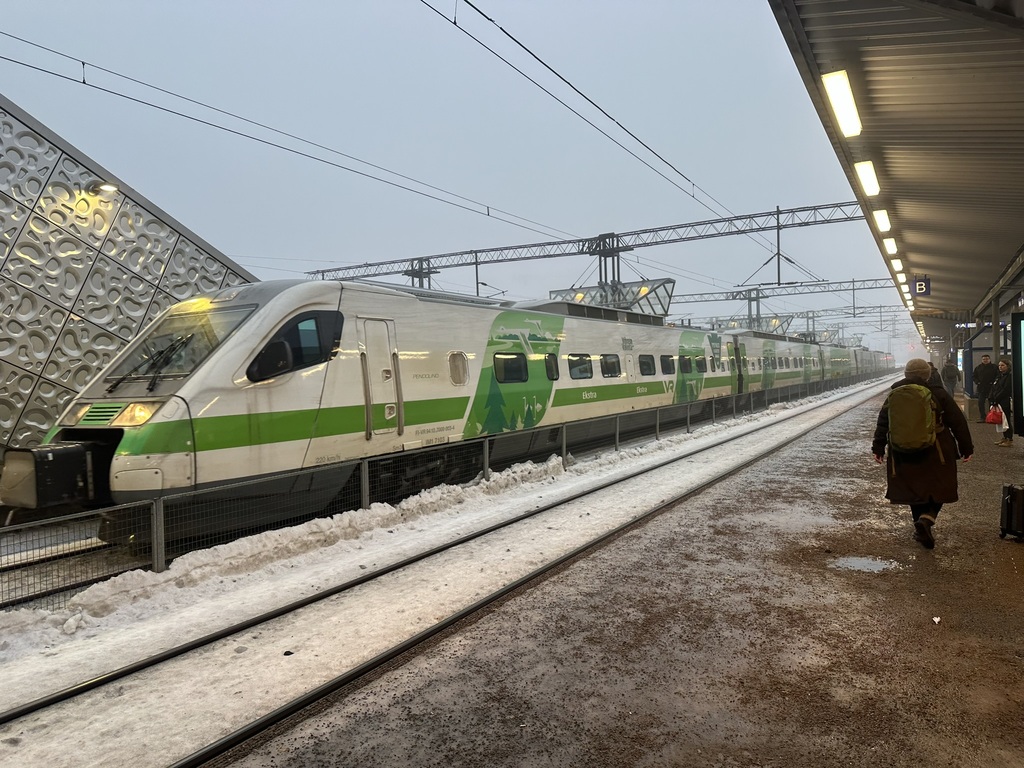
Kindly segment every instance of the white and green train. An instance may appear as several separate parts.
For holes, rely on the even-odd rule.
[[[634,414],[658,407],[890,369],[892,361],[884,354],[749,332],[727,334],[661,324],[660,318],[594,307],[555,302],[504,303],[416,293],[375,284],[322,281],[272,281],[233,287],[172,306],[127,347],[65,410],[41,447],[9,451],[0,485],[0,500],[7,505],[32,508],[73,501],[95,507],[187,492],[364,458],[399,455],[434,446],[439,455],[456,443],[489,436],[513,438],[605,415]],[[529,454],[537,441],[509,439],[505,453]]]

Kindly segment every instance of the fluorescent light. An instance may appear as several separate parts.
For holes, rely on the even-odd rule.
[[[891,225],[886,209],[873,211],[873,215],[878,229],[882,233],[890,231]]]
[[[906,283],[907,279],[905,273],[901,272],[897,272],[896,275],[897,281],[902,284]]]
[[[854,164],[854,166],[864,193],[868,196],[875,196],[881,191],[873,165],[872,161],[863,161]]]
[[[910,286],[905,284],[901,285],[900,284],[900,288],[903,293],[909,297],[910,295]]]
[[[822,75],[822,81],[842,133],[847,138],[857,136],[862,132],[862,126],[846,70],[840,70]]]
[[[902,272],[903,268],[902,261],[899,259],[892,259],[890,263],[894,272]]]
[[[898,248],[896,242],[894,238],[883,238],[883,244],[888,255],[894,255],[898,252]]]

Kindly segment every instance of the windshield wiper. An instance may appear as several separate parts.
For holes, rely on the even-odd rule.
[[[166,347],[152,360],[151,365],[144,373],[148,373],[152,370],[152,376],[147,386],[147,391],[152,391],[155,387],[160,373],[170,362],[176,353],[183,349],[189,344],[194,336],[194,332],[184,336],[179,336]]]
[[[174,353],[181,349],[190,342],[194,334],[190,334],[186,336],[180,336],[171,341],[168,345],[151,357],[145,358],[127,371],[108,386],[106,392],[111,393],[127,379],[140,372],[144,375],[156,370],[147,388],[150,392],[155,386],[156,378],[159,373],[169,362]]]
[[[153,357],[144,357],[139,363],[128,370],[109,385],[106,390],[106,393],[111,393],[127,379],[138,372],[142,368],[151,364],[163,353],[162,351]]]

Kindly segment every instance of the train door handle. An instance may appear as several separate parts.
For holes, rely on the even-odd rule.
[[[381,373],[383,382],[388,382],[392,380],[393,374],[391,369],[382,369]]]
[[[386,404],[384,408],[384,417],[389,420],[395,418],[397,411],[397,406],[394,404]]]

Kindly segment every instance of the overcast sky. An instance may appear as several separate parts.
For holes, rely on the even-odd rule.
[[[300,277],[312,269],[632,230],[854,199],[766,1],[748,0],[730,4],[672,0],[477,0],[476,6],[677,169],[679,175],[576,94],[469,6],[455,0],[393,0],[274,3],[250,0],[178,0],[173,4],[112,0],[89,10],[68,0],[45,4],[4,2],[0,30],[72,57],[68,59],[0,35],[0,56],[63,74],[61,78],[0,59],[0,93],[261,279]],[[766,241],[739,236],[639,249],[626,256],[622,279],[674,277],[678,294],[724,290],[744,282],[774,282],[774,263],[757,271],[774,251],[774,233]],[[889,274],[864,221],[783,231],[782,251],[822,279],[881,279]],[[549,290],[597,283],[596,262],[576,256],[482,267],[480,279],[512,298],[544,298]],[[102,71],[101,67],[316,143],[321,149],[176,99]],[[849,306],[848,295],[800,295],[768,302],[762,312]],[[653,171],[464,33],[474,35],[652,166]],[[437,274],[434,287],[472,293],[476,284],[472,267]],[[739,302],[677,307],[673,314],[701,317],[746,314]],[[261,143],[99,90],[108,89],[259,137]],[[898,305],[895,288],[857,293],[857,306]],[[885,350],[890,341],[876,326],[847,320],[848,331],[870,334],[864,343]],[[908,318],[892,350],[905,360],[911,328]],[[486,207],[529,220],[522,228],[485,214]],[[331,150],[389,169],[445,192],[371,168]],[[784,264],[783,282],[807,277]],[[285,151],[265,142],[282,144],[328,162]],[[389,184],[329,164],[341,165],[393,182]],[[398,188],[398,183],[457,205]]]

